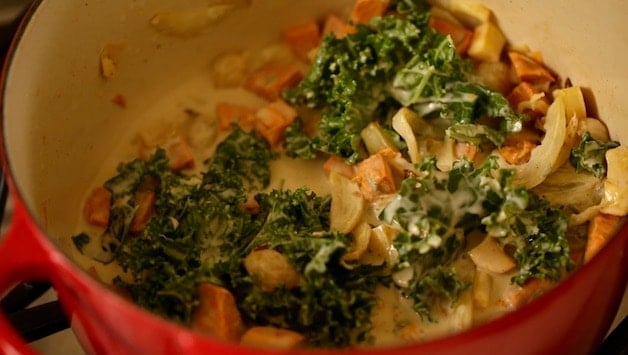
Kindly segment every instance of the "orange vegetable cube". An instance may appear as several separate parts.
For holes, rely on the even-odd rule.
[[[300,345],[305,341],[305,337],[301,334],[290,330],[266,326],[255,326],[247,330],[243,335],[241,339],[241,344],[259,347],[279,349],[291,349]]]
[[[540,62],[531,57],[516,51],[509,51],[508,55],[513,65],[517,77],[522,81],[527,81],[534,84],[552,82],[556,80],[555,76]]]
[[[519,140],[512,143],[512,145],[505,145],[498,149],[502,156],[509,164],[516,165],[522,164],[527,162],[530,158],[532,150],[538,145],[535,142],[527,140]]]
[[[390,3],[390,0],[356,0],[351,11],[350,18],[353,23],[362,24],[368,24],[371,18],[381,16],[385,13]]]
[[[172,171],[178,171],[183,169],[192,168],[194,165],[194,158],[192,150],[186,141],[180,137],[177,137],[172,140],[166,145],[166,154],[169,160],[169,165]]]
[[[91,192],[87,198],[83,210],[84,215],[88,223],[97,226],[106,227],[108,224],[111,206],[111,201],[112,195],[110,191],[103,187],[96,187]]]
[[[309,60],[308,55],[311,51],[319,46],[321,38],[321,32],[319,26],[315,21],[312,20],[307,22],[285,28],[282,32],[282,38],[290,47],[295,55],[302,60],[308,62]]]
[[[466,53],[471,43],[473,36],[473,32],[463,27],[444,20],[436,17],[432,17],[429,22],[429,26],[431,27],[440,33],[445,35],[449,35],[452,39],[457,53],[462,54]]]
[[[396,190],[394,178],[391,169],[383,155],[379,153],[377,153],[362,161],[357,166],[357,173],[355,178],[366,200],[371,201],[381,194],[385,194],[394,193]]]
[[[262,137],[267,140],[272,147],[277,147],[278,145],[283,139],[284,132],[288,126],[292,123],[297,116],[297,110],[282,100],[277,100],[263,107],[256,112],[255,131]]]
[[[221,130],[226,131],[231,129],[232,123],[237,122],[242,129],[246,131],[252,131],[255,125],[255,111],[251,108],[240,105],[221,102],[216,105],[216,112],[218,119],[218,123]]]
[[[336,38],[342,38],[349,34],[355,33],[356,29],[351,25],[337,16],[333,14],[329,14],[325,19],[323,27],[323,35],[330,34],[328,33],[333,33]]]
[[[138,190],[135,194],[135,200],[137,208],[129,229],[130,232],[135,234],[140,233],[144,230],[150,219],[152,215],[157,196],[155,192],[150,190]]]
[[[198,285],[198,295],[199,303],[192,316],[192,329],[204,334],[223,340],[230,341],[238,341],[244,329],[244,324],[236,304],[235,298],[227,289],[208,283]]]
[[[593,217],[589,225],[588,237],[584,254],[584,261],[585,263],[592,259],[610,240],[619,230],[623,224],[624,219],[623,217],[602,213],[600,213]]]
[[[264,66],[258,70],[250,74],[245,82],[244,87],[262,97],[270,101],[277,100],[280,96],[282,90],[296,85],[302,80],[303,76],[296,64],[285,64],[271,63]]]

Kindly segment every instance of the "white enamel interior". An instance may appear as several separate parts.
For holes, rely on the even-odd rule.
[[[306,1],[280,0],[252,0],[252,7],[238,11],[202,35],[190,38],[173,38],[156,33],[149,25],[149,20],[156,11],[207,5],[207,0],[106,0],[84,0],[80,1],[43,1],[25,30],[11,62],[4,100],[4,120],[5,141],[9,163],[18,188],[37,219],[54,240],[74,232],[83,197],[119,143],[129,139],[134,121],[140,118],[146,119],[146,112],[170,99],[169,94],[193,80],[209,81],[209,62],[214,55],[228,49],[262,46],[277,39],[278,29],[313,16],[322,16],[333,9],[345,14],[351,1],[326,0]],[[487,5],[493,9],[501,27],[514,44],[527,44],[530,48],[541,51],[547,63],[564,77],[570,77],[573,83],[589,88],[594,95],[598,114],[608,125],[614,138],[628,144],[628,64],[628,32],[626,26],[628,2],[621,0],[590,1],[560,0],[486,0]],[[104,81],[99,72],[99,54],[105,43],[124,43],[117,78]],[[122,92],[129,104],[123,109],[111,103],[111,97]]]

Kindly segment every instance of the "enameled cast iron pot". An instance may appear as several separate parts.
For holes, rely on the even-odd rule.
[[[345,14],[352,1],[253,0],[250,8],[238,10],[202,35],[181,39],[158,34],[147,25],[152,15],[160,10],[206,6],[207,0],[165,0],[139,1],[117,0],[84,0],[80,1],[39,1],[28,13],[9,54],[2,76],[2,155],[13,195],[15,208],[12,224],[0,247],[0,293],[21,280],[48,279],[55,288],[80,342],[88,353],[119,354],[216,353],[260,354],[264,351],[248,349],[204,338],[145,312],[100,286],[69,258],[67,238],[74,230],[84,195],[119,141],[129,137],[131,123],[188,83],[207,76],[209,58],[222,51],[272,42],[281,27],[333,11]],[[621,0],[587,0],[519,1],[486,0],[486,4],[496,12],[499,24],[513,44],[524,44],[541,51],[547,64],[594,94],[597,115],[606,122],[614,139],[628,145],[628,13],[628,2]],[[394,349],[397,354],[480,354],[506,352],[510,354],[582,354],[591,352],[607,332],[625,289],[628,265],[628,228],[624,228],[594,259],[546,295],[510,315],[455,336]],[[124,43],[117,80],[103,81],[98,70],[99,54],[106,43]],[[10,328],[4,316],[0,315],[0,354],[32,353]],[[111,97],[123,92],[128,103],[125,109],[111,103]],[[358,354],[360,350],[324,351],[302,350],[309,353],[320,352]],[[369,353],[389,353],[393,349],[369,350]]]

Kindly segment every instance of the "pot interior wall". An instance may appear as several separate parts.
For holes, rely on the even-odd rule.
[[[133,138],[136,121],[148,119],[147,112],[168,100],[170,94],[191,80],[209,81],[209,63],[216,54],[226,50],[262,46],[277,39],[277,34],[282,27],[310,18],[314,14],[321,16],[331,11],[346,13],[351,1],[328,1],[253,0],[251,7],[239,10],[199,36],[182,38],[161,35],[148,25],[156,11],[206,6],[206,0],[165,1],[85,0],[78,5],[72,1],[43,1],[32,17],[14,54],[6,85],[4,112],[5,143],[9,162],[19,190],[35,216],[53,239],[62,239],[75,232],[83,197],[103,171],[113,172],[118,147]],[[628,66],[623,64],[628,53],[628,32],[621,30],[628,7],[628,3],[620,0],[599,2],[562,0],[505,2],[500,0],[486,0],[508,37],[517,45],[528,44],[533,50],[540,50],[549,65],[576,84],[590,88],[594,94],[599,116],[606,121],[615,139],[628,143],[628,127],[624,117],[628,116]],[[104,81],[99,72],[99,54],[107,43],[123,44],[116,78]],[[123,94],[128,104],[123,108],[111,102],[116,94]]]

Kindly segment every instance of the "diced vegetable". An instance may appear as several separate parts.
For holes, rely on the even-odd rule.
[[[507,297],[506,302],[510,305],[515,308],[519,308],[531,302],[549,290],[555,285],[551,282],[544,279],[531,279],[519,288],[510,292],[510,293]]]
[[[282,34],[283,40],[289,45],[296,56],[305,62],[309,62],[309,54],[311,51],[319,46],[321,38],[321,32],[318,23],[314,19],[306,22],[288,27],[283,29]]]
[[[458,54],[462,54],[466,53],[471,43],[473,36],[473,32],[463,27],[441,19],[432,16],[428,25],[433,28],[442,34],[451,36],[453,42],[455,47]]]
[[[517,266],[514,260],[504,252],[503,247],[493,238],[488,236],[483,239],[483,241],[469,251],[469,255],[477,267],[482,270],[497,273],[505,273],[512,270]]]
[[[378,152],[384,149],[388,148],[396,150],[395,144],[389,134],[386,133],[377,122],[372,122],[361,131],[360,135],[370,155],[376,154]]]
[[[235,298],[227,289],[208,283],[203,283],[198,286],[198,306],[195,308],[191,325],[193,329],[203,334],[225,341],[238,341],[244,329],[244,324],[236,304]]]
[[[584,261],[585,263],[591,260],[610,240],[619,230],[625,221],[625,218],[618,216],[602,213],[595,215],[592,219],[589,226],[588,236],[584,256]]]
[[[325,19],[323,27],[323,35],[332,34],[337,38],[342,38],[349,34],[354,33],[357,29],[343,20],[339,17],[333,14],[329,14]]]
[[[624,172],[628,171],[628,147],[622,146],[613,149],[609,149],[606,153],[607,169],[607,178],[604,184],[604,196],[602,202],[602,211],[603,213],[621,216],[628,214],[628,181]]]
[[[88,223],[96,226],[105,227],[108,225],[111,206],[111,201],[112,195],[110,191],[103,187],[96,187],[91,191],[86,200],[84,205],[83,212],[85,218]]]
[[[329,177],[331,192],[331,196],[332,200],[330,214],[330,228],[341,233],[347,233],[351,232],[361,219],[365,208],[365,201],[358,184],[331,170]]]
[[[155,203],[157,199],[156,193],[154,191],[146,190],[138,190],[135,194],[135,200],[137,207],[133,219],[129,228],[129,231],[136,234],[142,232],[146,227],[153,213]]]
[[[218,120],[220,130],[228,130],[232,128],[232,124],[237,123],[244,131],[250,131],[254,129],[256,120],[255,115],[255,110],[245,106],[223,102],[217,104],[216,109],[216,113]]]
[[[248,65],[250,53],[245,51],[232,51],[223,53],[214,58],[210,66],[210,73],[212,82],[216,88],[231,88],[240,86],[245,82],[248,71]]]
[[[477,270],[474,277],[473,282],[473,297],[475,305],[481,308],[487,308],[491,303],[491,297],[493,284],[493,280],[492,276],[488,273],[481,270]]]
[[[175,171],[192,168],[194,165],[194,156],[192,150],[186,141],[182,137],[178,136],[172,139],[167,143],[166,148],[166,153],[169,160],[169,165],[172,170]]]
[[[390,0],[355,0],[350,16],[351,22],[358,24],[366,24],[374,17],[382,16],[386,11],[390,3]]]
[[[517,76],[522,81],[526,81],[535,84],[553,82],[556,80],[555,76],[541,63],[529,56],[519,52],[513,51],[509,51],[508,56],[510,59]]]
[[[499,61],[502,50],[506,41],[505,37],[497,26],[491,22],[484,22],[476,27],[475,27],[472,40],[467,52],[469,56],[475,59],[480,60],[494,62]]]
[[[394,178],[391,169],[383,155],[379,153],[377,153],[362,161],[357,166],[356,180],[364,197],[367,201],[371,201],[381,194],[387,194],[394,193],[396,190]]]
[[[448,8],[457,18],[468,26],[473,27],[489,22],[491,19],[491,10],[479,1],[475,0],[450,0]]]
[[[299,286],[302,281],[302,276],[297,272],[284,255],[273,249],[261,249],[259,250],[254,250],[247,255],[243,261],[244,266],[249,274],[257,285],[262,289],[269,292],[279,287],[284,287],[288,290]]]
[[[255,131],[268,141],[272,147],[277,147],[284,137],[284,133],[286,129],[294,120],[297,116],[296,110],[282,100],[277,100],[259,109],[255,114],[256,118],[255,127]]]
[[[240,343],[244,345],[264,348],[283,349],[292,349],[302,345],[305,341],[305,337],[301,334],[290,330],[266,326],[256,326],[248,329],[242,336]]]
[[[270,101],[276,100],[280,98],[280,94],[282,90],[297,85],[301,80],[303,76],[296,64],[286,64],[270,63],[251,73],[245,82],[244,86],[249,90]]]

